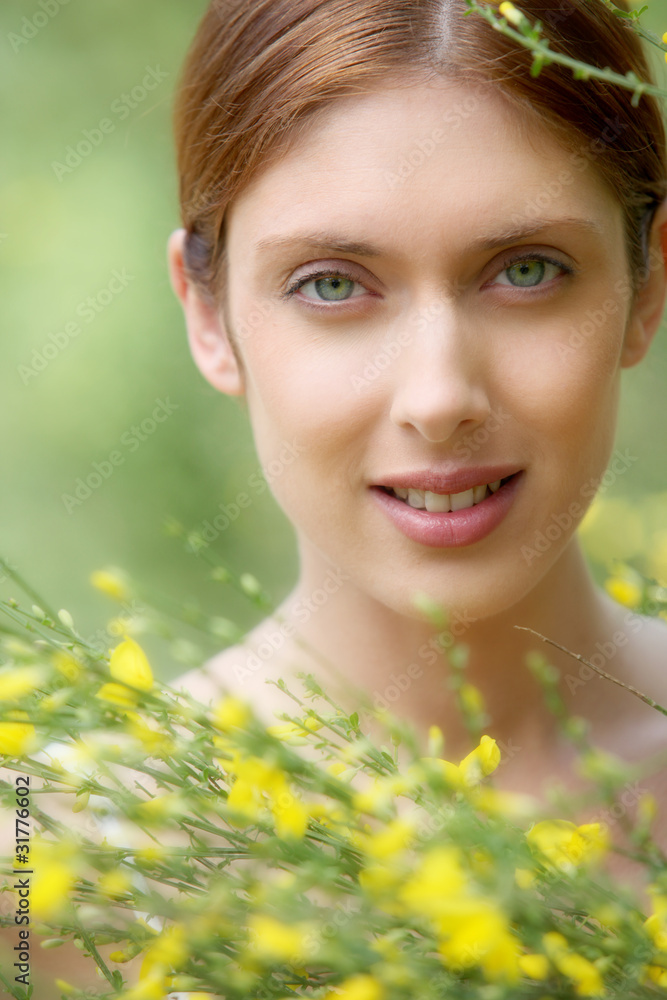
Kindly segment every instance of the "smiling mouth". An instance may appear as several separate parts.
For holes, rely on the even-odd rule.
[[[455,494],[443,494],[411,488],[392,488],[384,486],[378,487],[385,492],[403,502],[414,509],[421,510],[432,513],[444,513],[471,508],[483,502],[516,477],[519,473],[514,474],[488,484],[479,485]]]

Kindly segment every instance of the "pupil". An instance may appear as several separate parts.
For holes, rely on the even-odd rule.
[[[317,292],[325,299],[341,300],[347,297],[346,294],[345,283],[351,284],[351,280],[342,276],[336,277],[325,277],[316,280],[315,284]],[[329,297],[325,292],[330,292]]]
[[[535,260],[533,261],[523,261],[511,266],[508,270],[510,277],[511,283],[517,286],[529,287],[539,284],[544,275],[545,269],[545,261]],[[517,280],[512,279],[512,271],[517,279]]]

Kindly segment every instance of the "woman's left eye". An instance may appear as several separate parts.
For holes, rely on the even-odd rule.
[[[498,276],[507,275],[509,280],[496,282],[512,287],[521,288],[530,288],[539,286],[558,276],[558,272],[573,274],[573,269],[562,263],[539,255],[538,256],[526,257],[508,263]]]

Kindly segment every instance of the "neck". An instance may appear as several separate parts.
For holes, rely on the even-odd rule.
[[[486,729],[506,752],[523,746],[546,752],[555,747],[559,739],[555,719],[545,705],[542,689],[526,666],[526,654],[536,650],[558,669],[562,676],[561,693],[568,707],[579,715],[594,712],[598,693],[594,685],[567,684],[568,675],[577,678],[581,665],[575,658],[514,625],[525,626],[588,658],[594,652],[596,641],[606,641],[612,629],[613,612],[610,602],[595,585],[575,536],[549,571],[521,601],[501,613],[482,620],[452,619],[444,631],[422,620],[401,615],[355,587],[354,583],[309,549],[302,551],[302,572],[297,585],[275,614],[295,627],[296,641],[314,674],[341,706],[352,712],[357,705],[356,692],[363,692],[375,704],[414,722],[424,745],[429,726],[436,723],[446,735],[446,755],[453,759],[468,752],[471,746],[448,681],[452,671],[446,652],[461,642],[468,648],[465,678],[481,692],[488,718]]]

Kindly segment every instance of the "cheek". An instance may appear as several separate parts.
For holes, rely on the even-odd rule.
[[[591,480],[604,472],[614,444],[620,390],[620,355],[623,336],[621,320],[612,318],[582,339],[573,337],[574,326],[568,326],[565,332],[554,330],[539,351],[526,352],[521,366],[519,351],[514,358],[515,365],[507,405],[513,404],[512,412],[530,438],[530,448],[544,471],[543,489],[545,497],[554,509],[567,506]],[[517,371],[523,372],[523,379],[518,378]]]
[[[355,468],[365,442],[362,430],[365,424],[367,408],[352,389],[352,376],[359,368],[346,352],[321,350],[280,350],[275,347],[278,338],[258,338],[247,352],[247,397],[256,449],[263,467],[276,459],[287,442],[295,442],[299,457],[287,477],[279,483],[274,491],[279,502],[292,504],[300,495],[305,497],[310,484],[322,487],[322,479],[334,485],[339,480],[349,489],[349,471]]]

